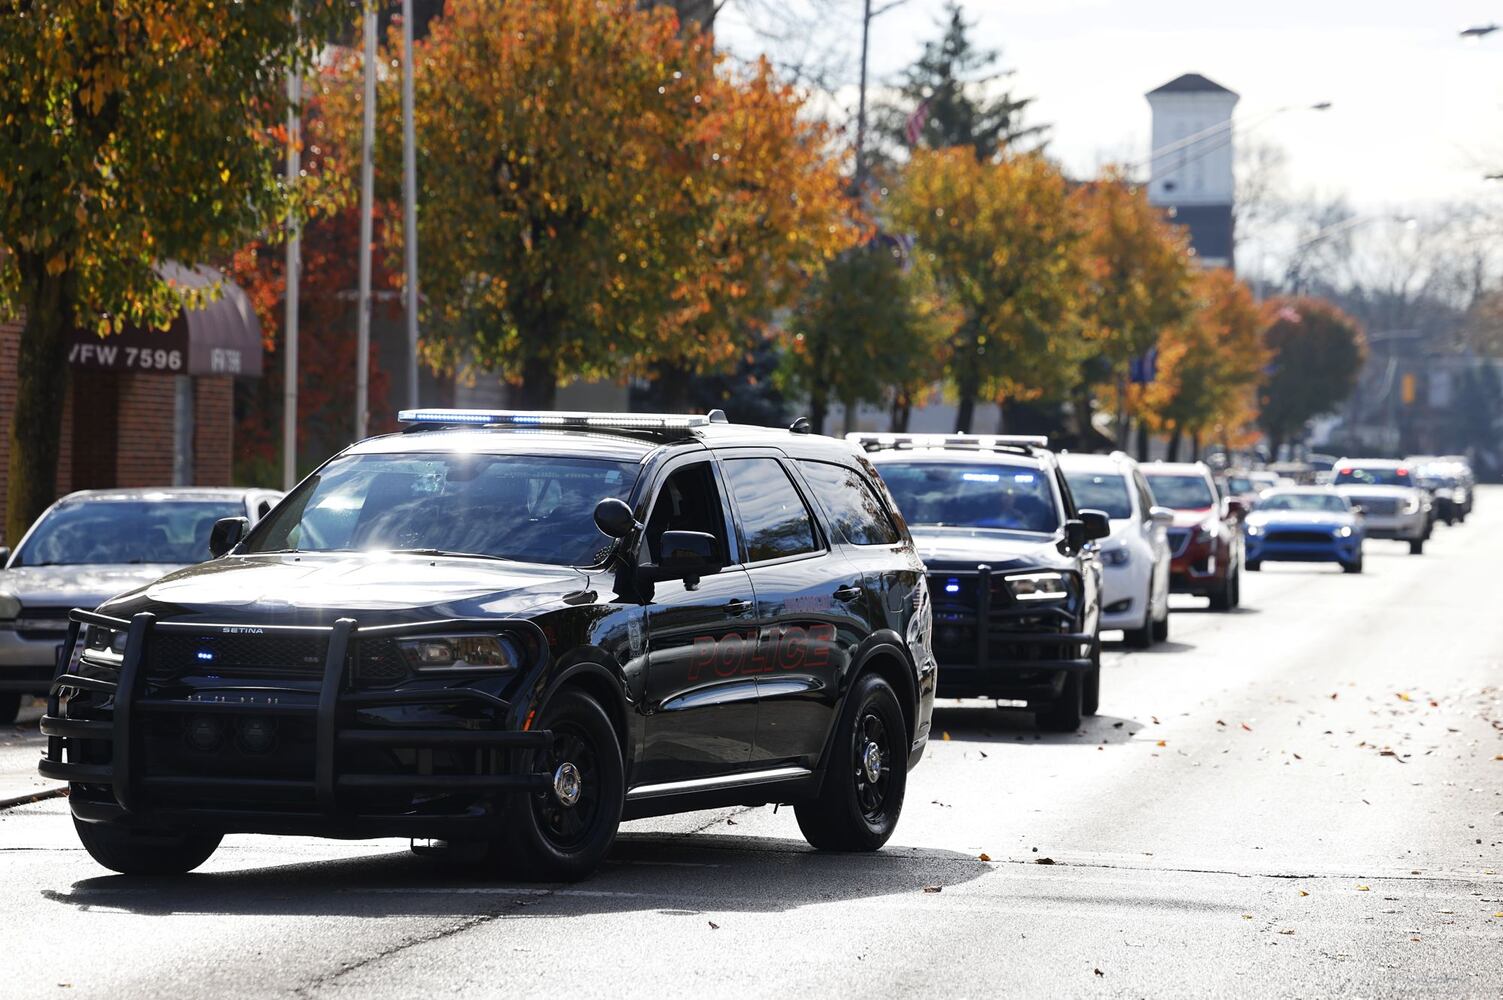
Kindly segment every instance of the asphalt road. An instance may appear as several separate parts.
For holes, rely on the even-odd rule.
[[[1147,653],[1107,652],[1101,715],[1071,737],[1037,734],[1027,714],[949,703],[936,714],[936,738],[910,782],[904,817],[890,846],[876,855],[820,856],[805,847],[789,809],[724,810],[628,824],[608,864],[595,879],[573,886],[512,886],[442,869],[390,841],[348,844],[242,836],[230,838],[200,874],[168,881],[107,875],[77,845],[61,798],[0,811],[0,996],[549,996],[649,997],[770,996],[1503,996],[1503,615],[1497,606],[1503,551],[1503,490],[1486,490],[1467,525],[1440,530],[1422,558],[1393,543],[1369,543],[1366,574],[1351,578],[1332,568],[1272,566],[1247,578],[1241,612],[1213,615],[1187,600],[1175,608],[1171,644]]]

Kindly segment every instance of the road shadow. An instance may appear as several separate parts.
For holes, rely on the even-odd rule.
[[[525,918],[637,912],[785,912],[811,904],[931,891],[968,882],[990,871],[976,856],[951,851],[890,846],[872,854],[822,854],[793,839],[690,834],[623,833],[597,874],[580,883],[526,883],[494,877],[482,867],[440,864],[407,851],[165,878],[112,875],[83,879],[62,890],[41,890],[43,899],[81,909],[160,915],[175,914],[266,916],[492,917]]]
[[[1210,607],[1208,600],[1204,602],[1192,605],[1184,604],[1176,604],[1172,610],[1172,614],[1191,614],[1195,615],[1208,614],[1232,617],[1257,615],[1263,613],[1261,609],[1243,604],[1228,610],[1215,610]]]
[[[1033,713],[1025,709],[997,708],[977,700],[973,702],[957,702],[935,707],[930,740],[943,740],[947,733],[951,741],[990,744],[1018,744],[1075,745],[1086,747],[1122,745],[1129,742],[1145,724],[1137,720],[1108,715],[1086,717],[1078,729],[1069,733],[1046,732],[1039,729]]]
[[[1103,649],[1107,651],[1127,653],[1136,656],[1145,655],[1176,654],[1194,651],[1197,647],[1193,644],[1185,643],[1171,639],[1157,643],[1147,648],[1139,648],[1128,646],[1124,640],[1108,640],[1103,642]]]

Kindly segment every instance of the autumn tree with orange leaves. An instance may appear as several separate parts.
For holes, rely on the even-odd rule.
[[[1256,435],[1249,430],[1256,417],[1256,390],[1270,358],[1262,340],[1264,320],[1248,288],[1226,269],[1197,272],[1190,281],[1184,318],[1164,328],[1160,337],[1157,377],[1143,389],[1139,416],[1151,429],[1168,437],[1168,459],[1177,461],[1182,441],[1188,436],[1196,452],[1203,436],[1210,435],[1233,446],[1247,444]]]
[[[724,65],[698,30],[683,32],[668,9],[642,10],[627,0],[451,0],[415,55],[420,185],[417,240],[423,275],[425,353],[437,369],[494,371],[513,385],[518,406],[550,408],[561,380],[623,378],[665,363],[687,373],[732,362],[773,310],[792,301],[803,281],[860,235],[848,217],[837,164],[827,159],[825,131],[800,119],[801,100],[763,65],[742,73]],[[378,142],[381,195],[398,197],[400,141],[397,116],[386,116]],[[348,135],[358,126],[354,87],[333,87],[329,104]],[[382,104],[395,107],[400,70],[382,82]],[[407,235],[394,226],[393,254]]]

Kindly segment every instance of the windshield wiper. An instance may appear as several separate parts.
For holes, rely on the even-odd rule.
[[[482,553],[454,551],[432,548],[404,548],[385,550],[395,554],[410,554],[423,556],[469,558],[483,559],[497,561],[508,561],[504,557]]]

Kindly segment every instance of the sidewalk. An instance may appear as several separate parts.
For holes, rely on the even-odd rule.
[[[15,799],[62,787],[61,783],[42,778],[36,770],[44,741],[38,730],[38,722],[43,710],[43,701],[35,700],[28,706],[24,706],[17,722],[13,725],[0,726],[0,805]]]

